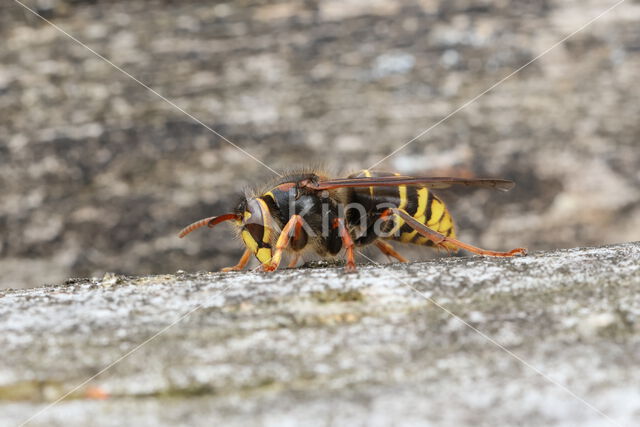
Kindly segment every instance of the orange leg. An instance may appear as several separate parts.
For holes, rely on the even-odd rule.
[[[291,237],[295,233],[297,224],[301,224],[303,220],[300,215],[292,215],[282,230],[278,238],[275,251],[269,263],[263,265],[263,271],[273,271],[277,269],[281,261],[283,250],[288,247]]]
[[[249,249],[246,249],[243,254],[237,265],[229,267],[223,268],[220,270],[223,272],[235,271],[239,271],[243,269],[246,265],[248,262],[250,258],[251,252]]]
[[[429,228],[418,221],[405,211],[400,209],[393,209],[393,212],[402,218],[408,225],[416,230],[420,234],[430,239],[437,245],[444,243],[448,243],[476,254],[483,255],[501,257],[509,257],[517,255],[526,255],[528,251],[524,248],[517,248],[507,252],[501,252],[482,249],[460,241],[451,237],[447,237]]]
[[[336,218],[334,221],[334,227],[338,227],[341,238],[346,251],[347,262],[345,267],[347,272],[355,272],[356,268],[354,254],[354,243],[344,223],[344,218]]]
[[[296,267],[301,256],[299,253],[295,253],[293,258],[288,265],[288,268],[294,268]]]
[[[397,259],[398,261],[403,262],[408,262],[408,260],[401,255],[396,251],[394,250],[393,246],[381,240],[377,240],[375,243],[379,250],[388,257],[393,257]]]

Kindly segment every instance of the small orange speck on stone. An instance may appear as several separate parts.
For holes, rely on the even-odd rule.
[[[85,394],[85,398],[89,399],[102,400],[109,398],[109,394],[102,388],[98,386],[91,386],[86,389]]]

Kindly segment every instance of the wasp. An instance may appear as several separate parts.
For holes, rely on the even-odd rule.
[[[246,266],[252,254],[258,259],[264,271],[275,271],[281,263],[284,251],[292,255],[289,267],[295,267],[303,251],[313,251],[324,258],[336,256],[345,250],[347,271],[355,271],[356,267],[354,254],[355,248],[374,245],[384,254],[401,262],[408,262],[389,242],[393,241],[433,247],[453,252],[462,249],[481,255],[503,257],[526,255],[526,249],[518,248],[505,252],[487,250],[456,240],[453,219],[444,202],[431,191],[457,186],[481,187],[507,191],[515,186],[514,181],[503,179],[474,179],[443,177],[417,177],[391,173],[363,170],[343,178],[331,178],[320,172],[304,172],[287,174],[260,191],[243,196],[232,213],[202,219],[184,228],[178,236],[182,237],[203,226],[213,227],[224,221],[233,221],[246,248],[238,264],[221,271],[241,270]]]

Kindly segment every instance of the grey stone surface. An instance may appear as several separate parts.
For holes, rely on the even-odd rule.
[[[303,268],[276,272],[206,273],[128,277],[109,275],[102,279],[77,279],[63,285],[0,292],[0,425],[16,425],[191,310],[190,315],[32,421],[32,425],[290,425],[471,425],[572,426],[637,425],[640,410],[640,242],[620,245],[541,252],[518,258],[451,258],[411,264],[363,265],[356,274],[345,274],[341,268]],[[532,366],[612,418],[614,423],[534,371]],[[98,389],[110,396],[105,400],[89,399]]]
[[[257,2],[65,0],[25,0],[52,21],[277,170],[320,160],[337,173],[368,167],[614,4],[614,0],[424,0],[396,1],[346,0]],[[241,249],[225,230],[195,234],[185,241],[175,239],[176,231],[193,220],[228,210],[240,188],[271,178],[270,172],[242,154],[10,0],[0,4],[0,286],[32,286],[63,281],[66,277],[103,275],[107,271],[134,274],[170,273],[182,267],[209,270],[234,263]],[[514,178],[519,186],[507,196],[483,191],[462,195],[446,194],[464,240],[491,248],[525,246],[535,250],[640,240],[640,84],[640,2],[628,1],[436,128],[379,167],[408,173],[445,173]]]

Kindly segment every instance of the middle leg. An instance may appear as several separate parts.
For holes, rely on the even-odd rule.
[[[333,226],[338,228],[339,233],[342,240],[342,244],[346,251],[347,262],[345,267],[347,272],[355,272],[356,268],[354,254],[354,247],[355,245],[351,236],[344,223],[344,218],[335,218]]]
[[[294,268],[296,267],[301,256],[300,254],[296,252],[291,260],[288,265],[288,268]]]

